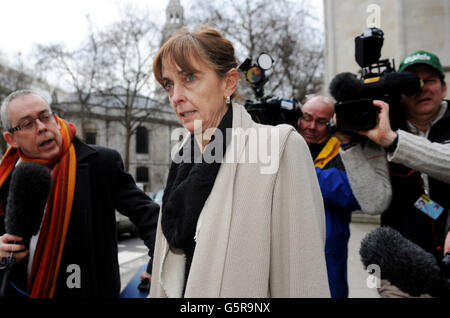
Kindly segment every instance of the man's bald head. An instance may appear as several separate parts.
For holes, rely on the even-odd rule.
[[[308,144],[318,144],[326,142],[330,137],[330,135],[326,125],[331,119],[334,113],[334,103],[331,98],[323,96],[315,96],[307,101],[302,107],[303,116],[298,120],[298,130]]]

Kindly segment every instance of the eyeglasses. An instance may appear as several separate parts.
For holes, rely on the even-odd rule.
[[[303,116],[302,118],[301,116],[301,120],[305,122],[310,123],[314,121],[315,121],[317,125],[324,126],[325,126],[330,122],[326,120],[321,118],[321,119],[314,120],[312,117],[307,116]]]
[[[19,122],[17,126],[13,127],[8,130],[11,133],[21,130],[25,131],[29,131],[35,128],[36,124],[36,120],[39,119],[40,122],[45,125],[51,122],[54,117],[54,113],[52,112],[47,111],[40,113],[37,118],[36,118],[29,116],[23,119]]]

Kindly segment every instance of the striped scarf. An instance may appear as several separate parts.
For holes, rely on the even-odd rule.
[[[76,132],[76,126],[56,116],[56,119],[60,126],[60,131],[63,143],[60,155],[52,160],[46,160],[27,158],[20,150],[10,147],[5,154],[0,164],[0,189],[8,177],[12,172],[19,157],[23,162],[30,161],[40,163],[52,169],[52,188],[48,200],[33,260],[33,264],[28,282],[28,291],[31,298],[52,298],[54,293],[66,236],[71,213],[75,186],[76,172],[76,154],[72,142]],[[0,216],[2,212],[0,209]]]

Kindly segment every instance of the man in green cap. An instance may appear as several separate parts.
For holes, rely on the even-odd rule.
[[[370,180],[374,188],[384,188],[383,198],[377,197],[370,191],[366,191],[367,199],[390,201],[389,207],[381,214],[381,224],[395,229],[408,239],[435,256],[440,263],[446,252],[450,252],[450,219],[449,215],[450,203],[450,108],[449,101],[445,100],[447,89],[444,72],[438,57],[434,54],[426,51],[417,51],[404,58],[399,67],[399,72],[414,72],[423,82],[422,90],[411,96],[401,95],[401,105],[405,119],[400,129],[394,131],[390,124],[388,104],[380,101],[373,102],[380,109],[377,126],[370,131],[357,131],[385,149],[388,169],[375,169],[366,163],[370,160],[361,149],[362,145],[358,144],[340,153],[351,185],[355,192]],[[395,297],[408,296],[390,283],[382,280],[379,292],[382,297]],[[431,212],[417,204],[420,200],[427,202],[426,206],[433,207]]]
[[[421,91],[411,96],[404,95],[402,101],[405,107],[406,114],[406,119],[419,130],[425,134],[431,126],[433,121],[438,117],[440,110],[448,106],[443,101],[446,95],[447,89],[444,72],[438,57],[435,54],[424,51],[417,51],[405,58],[401,63],[399,68],[399,72],[406,71],[410,71],[416,73],[424,83],[424,85]]]

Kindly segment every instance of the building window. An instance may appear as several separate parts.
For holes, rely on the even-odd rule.
[[[148,132],[147,128],[143,126],[139,126],[137,129],[136,134],[136,153],[141,153],[143,154],[148,153]]]
[[[136,182],[138,182],[145,183],[149,181],[149,177],[148,168],[146,167],[137,167],[136,170]]]
[[[96,132],[86,132],[85,135],[85,142],[88,144],[96,144]]]

